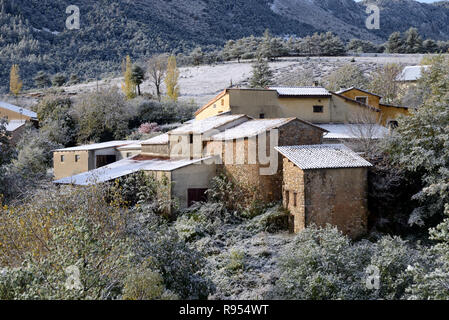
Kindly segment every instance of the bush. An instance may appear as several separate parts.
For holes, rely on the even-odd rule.
[[[384,237],[377,244],[366,241],[353,243],[335,228],[330,226],[326,228],[309,228],[300,233],[283,251],[279,261],[280,277],[270,297],[282,299],[309,299],[313,300],[346,299],[400,299],[405,297],[406,289],[413,284],[413,278],[406,272],[410,265],[417,263],[427,265],[430,257],[420,248],[415,248],[399,238]],[[379,290],[372,290],[366,285],[367,277],[366,272],[370,266],[379,269]]]

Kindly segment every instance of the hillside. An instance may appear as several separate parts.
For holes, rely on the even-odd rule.
[[[318,31],[333,31],[344,39],[358,38],[371,40],[379,43],[385,41],[390,33],[397,30],[403,31],[415,25],[424,36],[436,39],[449,39],[449,28],[446,23],[449,18],[449,9],[446,3],[434,5],[422,4],[412,0],[375,0],[382,10],[380,31],[369,31],[363,26],[366,16],[364,3],[357,3],[352,0],[232,0],[224,2],[217,0],[135,0],[79,0],[75,1],[29,0],[16,1],[10,0],[0,0],[0,91],[7,91],[10,65],[14,63],[19,64],[26,89],[33,85],[33,77],[41,69],[52,75],[59,72],[78,75],[81,79],[100,78],[119,72],[121,59],[128,54],[135,60],[142,60],[157,52],[186,52],[197,46],[222,46],[225,41],[251,35],[261,35],[267,27],[276,35],[290,35],[303,36]],[[65,30],[66,8],[70,4],[78,5],[81,12],[81,30]]]

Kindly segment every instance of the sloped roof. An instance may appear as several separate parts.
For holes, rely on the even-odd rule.
[[[200,113],[218,100],[225,96],[227,94],[228,90],[226,89],[222,91],[216,96],[208,102],[202,107],[195,112],[195,116],[196,116]]]
[[[279,127],[295,119],[296,118],[281,118],[279,119],[257,119],[248,121],[241,124],[225,131],[212,136],[211,139],[214,140],[229,140],[242,138],[247,137],[252,137],[267,131],[271,129]]]
[[[201,159],[189,160],[184,159],[180,160],[173,160],[161,158],[154,158],[147,160],[135,160],[140,158],[138,156],[133,158],[119,161],[98,169],[83,173],[74,176],[61,179],[53,182],[57,184],[92,185],[109,181],[140,171],[171,171],[210,159],[211,157]]]
[[[379,139],[383,138],[389,134],[389,130],[381,125],[373,124],[318,124],[316,125],[328,131],[324,136],[325,139],[355,139],[366,138],[370,137],[374,139]]]
[[[354,151],[343,145],[310,145],[308,146],[293,146],[275,147],[275,149],[301,169],[304,170],[322,169],[343,168],[349,168],[370,167],[373,165],[358,155]]]
[[[230,123],[243,118],[250,118],[245,115],[220,115],[200,120],[196,120],[193,122],[173,130],[168,133],[172,134],[202,134]]]
[[[279,96],[319,96],[330,97],[331,93],[326,89],[322,87],[270,87],[269,89],[275,90],[277,91]]]
[[[85,151],[98,150],[110,148],[115,148],[133,144],[139,143],[139,141],[126,140],[122,141],[112,141],[103,143],[99,143],[74,147],[61,149],[53,150],[58,152],[73,151]]]
[[[383,97],[375,93],[370,92],[366,90],[355,87],[351,87],[349,88],[340,90],[335,93],[342,94],[353,90],[357,90],[363,92],[367,94],[376,96],[380,98],[382,98]]]
[[[402,73],[398,76],[397,81],[415,81],[419,80],[422,76],[422,71],[430,68],[430,66],[408,66],[403,69]]]
[[[14,112],[25,115],[26,116],[35,119],[37,119],[37,114],[34,112],[27,109],[4,102],[0,101],[0,108],[3,108],[11,111]]]
[[[238,139],[256,136],[260,134],[268,131],[272,129],[278,128],[292,121],[296,120],[317,128],[323,131],[327,131],[311,123],[295,118],[279,118],[277,119],[254,119],[243,123],[239,125],[217,134],[211,137],[212,140],[221,140],[219,141]]]
[[[169,138],[168,134],[161,134],[161,135],[154,137],[148,140],[142,142],[142,144],[147,145],[159,145],[168,144],[169,140]]]
[[[7,122],[5,128],[6,126],[6,130],[10,132],[14,132],[15,131],[26,124],[26,121],[24,120],[11,120]]]

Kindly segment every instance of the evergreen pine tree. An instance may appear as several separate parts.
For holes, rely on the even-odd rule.
[[[145,79],[145,71],[138,65],[134,65],[132,68],[132,80],[135,85],[136,85],[138,94],[140,97],[141,93],[140,86],[143,82]]]
[[[273,74],[269,66],[267,61],[262,58],[262,56],[259,56],[257,61],[254,63],[253,68],[253,72],[252,76],[250,80],[250,87],[253,88],[264,88],[272,84],[272,80]]]
[[[51,83],[49,76],[43,71],[39,71],[34,78],[35,86],[39,88],[43,88],[48,87]]]
[[[387,52],[390,53],[403,53],[404,51],[404,43],[400,32],[395,32],[390,35],[390,36],[387,43]]]

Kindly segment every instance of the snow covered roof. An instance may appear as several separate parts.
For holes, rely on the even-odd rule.
[[[137,160],[139,156],[129,159],[125,159],[100,168],[98,169],[83,173],[73,176],[54,181],[54,183],[59,184],[90,185],[111,181],[124,176],[140,171],[171,171],[210,159],[211,157],[200,159],[190,160],[184,159],[178,160],[174,160],[159,158],[154,158],[147,160]]]
[[[381,98],[383,97],[379,95],[356,87],[351,87],[349,88],[340,90],[335,93],[340,94],[342,94],[353,90],[357,90],[363,92],[367,94],[376,96]]]
[[[207,132],[238,120],[244,118],[249,118],[245,115],[220,115],[200,120],[196,120],[179,128],[173,130],[168,133],[172,134],[202,134]]]
[[[117,150],[140,150],[142,146],[141,143],[134,143],[136,144],[132,144],[123,146],[117,148]]]
[[[133,144],[140,143],[140,141],[125,140],[123,141],[112,141],[103,143],[99,143],[87,145],[85,145],[69,148],[53,150],[58,152],[73,151],[85,151],[98,150],[111,148],[115,148]]]
[[[379,139],[383,138],[389,134],[389,130],[381,125],[373,124],[315,124],[318,126],[328,131],[330,131],[324,135],[324,139],[355,139],[366,138],[370,137],[373,139]]]
[[[275,149],[301,169],[303,170],[320,169],[343,168],[371,167],[373,165],[358,155],[354,151],[343,145],[324,145],[294,146],[275,147]]]
[[[331,96],[331,93],[329,91],[322,87],[270,87],[270,89],[275,90],[277,91],[279,96]]]
[[[149,145],[151,145],[168,144],[169,140],[169,138],[168,134],[161,134],[161,135],[154,137],[148,140],[142,142],[142,144]]]
[[[248,121],[241,124],[235,127],[229,129],[225,131],[212,136],[211,139],[214,140],[230,140],[243,138],[248,137],[252,137],[270,130],[271,129],[279,127],[295,119],[296,118],[282,118],[280,119],[257,119]]]
[[[34,112],[27,109],[4,102],[0,101],[0,108],[3,108],[23,115],[34,119],[37,119],[37,114]]]
[[[402,73],[398,76],[397,81],[415,81],[419,80],[422,76],[422,72],[423,70],[427,70],[431,67],[429,66],[408,66],[403,69]]]
[[[6,130],[10,132],[14,132],[15,131],[26,124],[26,121],[24,120],[10,120],[10,121],[6,123]]]

